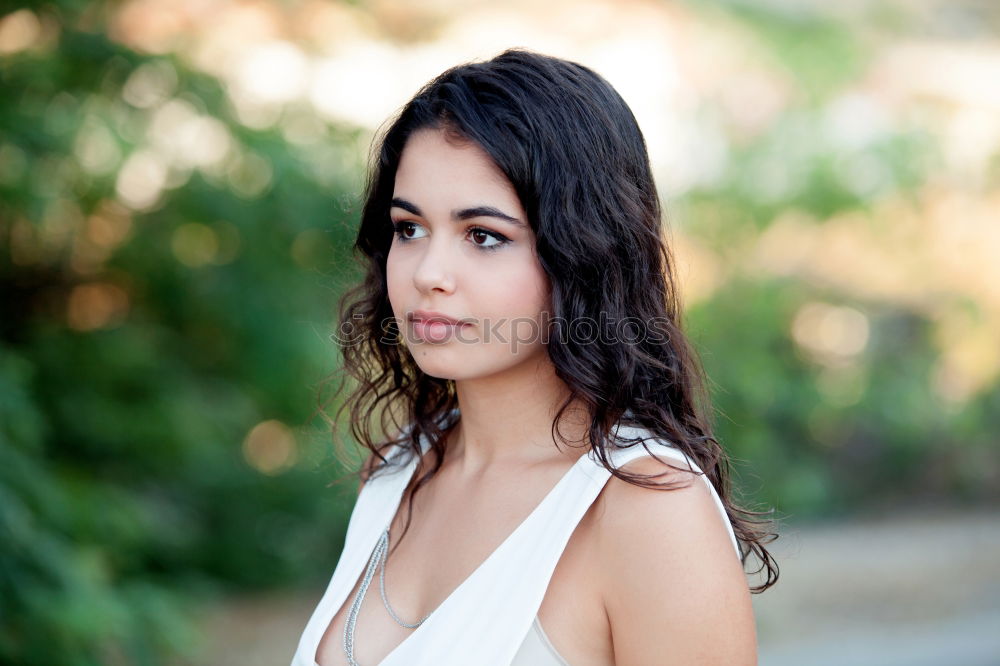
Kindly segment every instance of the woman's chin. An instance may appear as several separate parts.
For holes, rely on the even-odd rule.
[[[518,369],[533,367],[539,356],[545,354],[544,346],[522,350],[517,354],[490,354],[481,349],[478,353],[468,354],[469,348],[459,349],[447,344],[440,345],[428,344],[415,344],[407,347],[415,363],[425,375],[437,378],[456,381],[478,379],[492,377]]]
[[[441,345],[425,344],[412,345],[409,350],[416,364],[424,374],[435,378],[455,380],[476,375],[475,364],[448,349]]]

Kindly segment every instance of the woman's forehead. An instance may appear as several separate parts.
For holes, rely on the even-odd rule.
[[[446,137],[443,130],[428,130],[416,131],[406,143],[397,169],[393,196],[406,199],[420,205],[420,199],[435,198],[448,198],[455,204],[466,206],[483,205],[482,197],[487,196],[509,206],[515,204],[520,208],[520,203],[513,185],[488,154],[477,144],[471,141],[456,142]]]

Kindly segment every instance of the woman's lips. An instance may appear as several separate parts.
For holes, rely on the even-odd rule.
[[[440,320],[429,320],[413,319],[412,324],[414,335],[421,340],[434,343],[444,342],[454,335],[457,331],[470,325],[466,323],[453,323]]]

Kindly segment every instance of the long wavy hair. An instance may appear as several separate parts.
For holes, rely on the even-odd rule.
[[[373,453],[360,471],[362,481],[422,455],[421,438],[428,443],[423,473],[411,481],[406,526],[411,522],[414,495],[441,467],[457,401],[454,381],[424,374],[400,340],[387,292],[386,262],[393,236],[389,213],[397,168],[408,138],[419,129],[438,129],[482,147],[513,184],[536,238],[536,254],[551,283],[552,323],[546,347],[557,374],[570,391],[552,423],[553,441],[568,443],[558,427],[571,403],[584,406],[590,420],[585,440],[597,459],[617,478],[644,487],[672,490],[680,484],[654,482],[665,474],[639,475],[616,469],[609,460],[609,449],[624,444],[611,433],[615,424],[639,426],[683,451],[697,464],[716,489],[738,538],[745,571],[750,553],[755,554],[767,579],[750,590],[760,593],[778,581],[778,565],[764,546],[778,536],[764,529],[760,513],[733,504],[728,457],[713,434],[707,414],[710,409],[702,370],[681,329],[681,311],[670,248],[664,240],[664,225],[643,136],[627,104],[605,79],[581,64],[513,48],[488,61],[465,64],[447,70],[424,86],[376,136],[355,250],[366,276],[340,300],[340,347],[344,361],[336,398],[348,390],[331,422],[336,433],[345,411],[349,413],[349,437]],[[630,335],[583,340],[570,329],[576,321],[629,322]],[[400,447],[406,455],[387,457],[391,447]]]

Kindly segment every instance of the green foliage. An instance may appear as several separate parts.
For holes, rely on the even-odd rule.
[[[935,353],[929,322],[917,313],[886,305],[844,302],[838,295],[800,283],[785,281],[733,282],[713,297],[691,309],[689,323],[710,382],[716,409],[717,434],[734,460],[742,491],[753,502],[776,508],[782,517],[808,518],[844,515],[861,508],[899,507],[912,502],[968,501],[987,502],[996,499],[990,472],[997,467],[994,432],[1000,425],[996,406],[1000,391],[996,385],[964,408],[948,408],[932,388]],[[816,299],[863,309],[871,323],[871,340],[862,354],[848,363],[824,363],[803,352],[790,337],[794,315],[804,305]],[[981,466],[964,469],[970,460],[978,460]]]
[[[710,14],[718,21],[731,24],[738,29],[754,36],[764,58],[776,69],[785,73],[794,81],[796,94],[800,96],[803,103],[814,104],[821,101],[834,91],[853,81],[862,73],[869,56],[869,45],[858,36],[856,27],[835,19],[822,6],[803,3],[782,3],[750,2],[742,0],[715,0],[711,2],[694,2],[690,4],[704,14]]]
[[[968,402],[947,400],[938,389],[941,353],[930,312],[981,311],[983,304],[957,302],[954,295],[943,293],[934,307],[865,296],[792,270],[787,278],[768,277],[746,259],[769,228],[786,213],[821,226],[840,216],[863,216],[872,229],[884,230],[899,222],[880,218],[876,205],[888,197],[907,202],[941,164],[938,139],[925,128],[881,126],[876,112],[852,94],[871,53],[873,29],[860,35],[818,6],[723,1],[697,6],[724,24],[741,30],[781,75],[795,82],[788,108],[759,135],[735,143],[729,167],[718,181],[692,190],[675,202],[674,214],[686,233],[714,255],[725,275],[725,285],[690,310],[689,326],[711,382],[719,438],[735,460],[741,488],[751,504],[777,508],[779,516],[811,518],[945,501],[995,502],[1000,459],[994,433],[1000,429],[1000,411],[992,410],[1000,397],[1000,385],[995,380]],[[868,341],[861,353],[850,358],[821,358],[804,350],[792,334],[796,315],[812,302],[849,308],[864,318]],[[896,253],[900,264],[909,261],[902,246]],[[854,269],[849,261],[841,267],[846,274]],[[877,20],[893,22],[893,16],[878,15]],[[795,255],[794,240],[784,250]]]
[[[319,160],[355,137],[329,127],[308,147],[291,145],[274,131],[251,131],[235,122],[218,81],[190,71],[174,59],[141,57],[95,33],[64,26],[54,50],[17,53],[0,62],[0,275],[4,281],[0,301],[0,662],[26,664],[161,663],[166,655],[190,653],[196,643],[189,596],[235,587],[287,584],[328,569],[336,560],[353,486],[326,487],[341,475],[313,418],[316,385],[333,367],[327,329],[337,291],[351,273],[341,268],[348,246],[342,195]],[[176,169],[161,201],[134,214],[114,203],[119,164],[148,143],[152,111],[123,102],[121,89],[138,67],[152,63],[176,78],[168,96],[221,121],[233,143],[229,165]],[[290,425],[298,443],[298,464],[265,475],[249,464],[240,445],[252,426],[271,418]],[[127,234],[107,253],[88,239],[96,224]],[[87,167],[83,137],[96,135],[111,164]],[[102,323],[101,307],[114,307],[123,293],[126,311]]]

